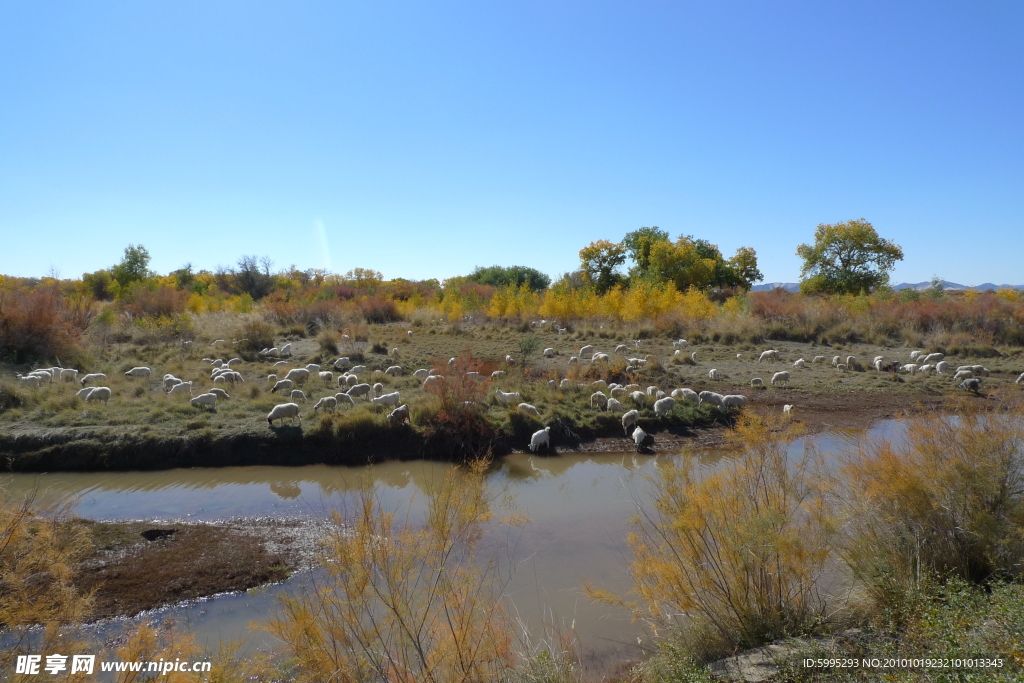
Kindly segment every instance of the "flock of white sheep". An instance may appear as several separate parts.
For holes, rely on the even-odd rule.
[[[335,387],[341,391],[320,398],[313,407],[314,412],[322,410],[332,412],[342,405],[354,406],[359,397],[370,404],[393,408],[386,418],[393,425],[410,420],[409,405],[401,403],[400,391],[385,392],[383,384],[360,381],[360,375],[368,374],[367,367],[342,356],[325,369],[314,363],[288,369],[282,377],[272,372],[265,380],[271,394],[286,393],[291,401],[276,405],[266,417],[272,427],[275,420],[301,420],[299,403],[308,401],[303,387],[315,374],[321,385]],[[601,380],[576,384],[566,377],[560,381],[548,380],[549,388],[563,390],[594,390],[590,397],[590,408],[620,414],[625,435],[631,435],[639,449],[651,438],[636,425],[640,410],[650,406],[658,417],[670,415],[678,403],[711,404],[722,410],[746,408],[748,396],[677,388],[668,393],[656,386],[610,383]],[[977,392],[990,371],[981,365],[964,365],[953,370],[941,353],[927,353],[910,351],[909,364],[876,356],[871,364],[877,372],[889,371],[912,375],[930,373],[950,375],[960,388]],[[225,359],[203,358],[211,366],[210,379],[215,386],[197,395],[193,381],[185,381],[171,374],[165,374],[161,381],[162,390],[170,395],[187,394],[193,407],[216,410],[217,401],[230,398],[224,386],[246,381],[235,368],[244,361],[240,358]],[[108,379],[104,373],[80,374],[78,370],[57,367],[35,369],[17,380],[28,386],[39,387],[46,383],[78,381],[83,388],[76,394],[87,403],[108,401],[113,393],[109,387],[97,385]],[[589,344],[568,358],[568,365],[577,366],[582,362],[607,363],[613,354],[626,358],[626,372],[638,371],[648,362],[648,357],[629,357],[630,346],[621,343],[612,354],[601,352]],[[521,400],[520,392],[494,391],[497,402],[538,418],[541,412],[534,406]],[[421,368],[411,373],[427,390],[446,379],[434,368]],[[833,356],[831,365],[839,371],[863,370],[855,356]],[[533,434],[529,446],[532,452],[550,445],[550,426]],[[291,343],[266,349],[259,353],[265,359],[291,357]],[[787,387],[792,377],[791,371],[775,371],[769,382],[774,387]],[[817,355],[808,361],[800,357],[791,364],[795,371],[826,362],[826,356]],[[130,378],[150,379],[152,368],[138,366],[123,373]],[[781,362],[780,351],[772,349],[760,352],[756,362]],[[403,376],[403,368],[397,364],[377,371],[392,377]],[[673,342],[675,358],[681,356],[689,342],[682,339]],[[711,382],[725,379],[717,368],[707,371]],[[491,381],[500,381],[507,376],[504,370],[491,372]],[[751,388],[764,387],[764,379],[754,376],[750,381]],[[558,354],[554,348],[545,348],[542,355],[551,359]],[[783,414],[792,415],[793,405],[783,405]],[[290,365],[286,359],[273,362],[274,367]],[[697,364],[697,351],[691,351],[689,361]],[[1015,382],[1024,385],[1024,372]],[[480,378],[477,372],[466,372],[467,376]],[[511,356],[505,356],[509,365],[515,364]],[[397,348],[390,353],[394,358],[400,354]],[[183,346],[190,350],[192,342],[184,342]],[[457,359],[451,358],[448,364],[454,366]],[[217,339],[212,347],[225,342]],[[627,409],[627,401],[636,407]]]

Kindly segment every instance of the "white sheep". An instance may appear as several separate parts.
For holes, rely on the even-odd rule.
[[[626,395],[629,392],[623,387],[616,386],[616,387],[610,389],[610,396],[613,398],[619,398]]]
[[[779,361],[779,351],[772,349],[761,352],[757,362],[768,361],[768,360],[775,361]]]
[[[338,404],[343,403],[353,406],[355,405],[354,402],[353,397],[346,393],[337,393],[334,397]]]
[[[659,392],[659,386],[651,385],[646,388],[645,392],[648,397],[652,397]]]
[[[284,418],[292,419],[296,417],[301,425],[301,420],[300,409],[298,405],[294,403],[277,404],[267,415],[268,424],[273,426],[273,420],[279,419],[283,422]]]
[[[76,396],[80,398],[84,399],[97,387],[86,387],[76,392]]]
[[[625,435],[629,435],[629,428],[635,425],[639,417],[639,412],[634,409],[623,414],[621,420]]]
[[[757,387],[764,387],[763,379],[758,377],[750,379],[750,385],[752,388]]]
[[[204,393],[190,399],[190,405],[193,407],[209,407],[215,410],[216,408],[217,395],[213,393]]]
[[[102,373],[90,373],[77,382],[83,386],[84,386],[90,382],[96,382],[100,380],[105,380],[107,376]]]
[[[334,379],[334,373],[330,371],[319,371],[318,376],[323,383],[328,384],[332,384]]]
[[[151,374],[151,369],[148,367],[144,367],[140,366],[138,367],[134,367],[130,370],[124,373],[126,377],[139,378],[148,378]]]
[[[664,397],[654,402],[653,407],[656,414],[660,416],[671,414],[675,407],[676,401],[670,397]]]
[[[370,399],[370,402],[375,405],[396,406],[400,403],[400,392],[392,392]]]
[[[735,408],[740,409],[745,408],[748,402],[748,397],[741,395],[724,395],[722,401],[727,408]]]
[[[382,383],[375,383],[372,387],[373,396],[381,396],[384,392],[384,387]]]
[[[563,390],[571,388],[572,384],[568,378],[563,378],[559,384],[559,388]]]
[[[241,358],[236,357],[231,359],[227,361],[227,365],[230,367],[239,364],[243,362]]]
[[[267,384],[270,384],[278,381],[278,378],[276,374],[269,374],[266,379]]]
[[[881,372],[884,365],[884,360],[882,359],[875,359],[873,363],[873,365],[875,368],[877,372]]]
[[[980,389],[982,381],[980,378],[967,378],[959,384],[959,388],[966,389],[964,390],[972,391],[977,394]]]
[[[907,374],[913,375],[917,372],[917,368],[918,368],[917,364],[905,364],[901,366],[900,371]]]
[[[345,370],[351,367],[351,360],[347,357],[342,357],[335,361],[334,366],[335,370]]]
[[[916,350],[912,350],[909,354],[909,358],[913,361],[917,361],[919,356],[922,354],[922,351]]]
[[[833,357],[832,362],[833,367],[837,367],[840,363],[841,357],[837,355]]]
[[[771,380],[771,384],[773,387],[778,385],[787,386],[791,376],[788,371],[781,371],[774,374]]]
[[[672,342],[673,347],[686,347],[688,344],[687,340],[683,339],[682,339],[677,340]]]
[[[638,450],[647,442],[649,436],[641,427],[637,426],[634,430],[632,436],[635,445]]]
[[[304,367],[311,373],[320,371],[320,364],[311,363]]]
[[[835,366],[840,372],[844,372],[848,370],[849,366],[844,363],[840,363]]]
[[[973,371],[964,369],[966,370],[961,370],[955,373],[953,377],[953,382],[958,382],[965,379],[973,378],[974,374]]]
[[[277,347],[273,347],[266,350],[265,355],[273,357],[280,357],[280,349],[276,348]]]
[[[822,355],[817,355],[812,359],[812,363],[817,363],[826,361],[826,357]]]
[[[620,355],[624,355],[629,352],[629,346],[622,344],[615,347],[614,353]]]
[[[530,404],[520,402],[517,407],[519,411],[529,414],[536,417],[539,417],[539,412],[536,407]]]
[[[706,403],[704,402],[711,403],[724,410],[725,408],[723,400],[724,396],[715,392],[707,391],[703,391],[698,394],[699,404]]]
[[[279,367],[286,366],[290,364],[289,361],[281,360],[276,362],[272,365],[275,367]]]
[[[62,381],[74,381],[77,379],[78,369],[61,369],[59,376]]]
[[[989,377],[991,373],[988,369],[981,365],[971,365],[972,372],[974,372],[975,376],[980,376]]]
[[[695,404],[700,404],[699,395],[691,389],[687,388],[678,388],[671,391],[671,396],[679,400],[683,400]]]
[[[554,389],[558,388],[557,387],[557,383],[555,379],[550,379],[549,381],[548,379],[548,384],[549,388]]]
[[[169,396],[170,394],[187,393],[190,397],[192,394],[192,384],[194,384],[191,381],[187,382],[181,382],[172,386],[171,387],[168,392]]]
[[[424,379],[422,387],[426,389],[439,383],[443,381],[444,377],[440,375],[430,375]]]
[[[362,374],[366,372],[366,365],[357,365],[349,368],[349,373],[355,375]]]
[[[370,399],[371,385],[367,383],[360,383],[362,384],[357,384],[350,387],[347,393],[353,397],[363,396],[368,400]]]
[[[784,404],[783,407],[783,414],[788,416],[792,414],[794,408],[794,404]]]
[[[949,369],[950,365],[947,361],[942,361],[935,364],[936,374],[944,374]]]
[[[497,380],[506,377],[506,372],[501,370],[496,370],[491,373],[492,380]]]
[[[578,360],[579,360],[577,356],[570,356],[570,357],[567,363],[571,365],[578,364]]]
[[[406,334],[407,334],[407,338],[412,338],[413,334],[412,330],[408,330]]]
[[[397,347],[395,347],[391,349],[390,355],[393,357],[398,357],[400,354],[400,349]]]
[[[917,359],[924,363],[936,363],[940,361],[944,360],[944,353],[931,353],[926,356],[922,359]]]
[[[606,408],[607,406],[608,397],[601,391],[597,391],[592,394],[590,398],[590,403],[592,408],[596,407],[602,409]]]
[[[545,427],[545,428],[534,433],[531,437],[529,447],[532,452],[537,452],[541,447],[550,448],[550,427]]]
[[[402,423],[410,420],[410,410],[408,404],[402,404],[387,415],[387,419],[390,425],[402,424]]]
[[[457,360],[457,358],[453,357],[449,359],[448,364],[450,366],[452,366],[456,364]]]
[[[214,394],[220,399],[228,400],[230,396],[227,392],[220,388],[210,388],[207,393]]]
[[[711,369],[708,374],[710,380],[714,380],[715,381],[720,380],[721,376],[720,372],[716,369]]]
[[[618,412],[623,410],[623,406],[621,402],[614,398],[609,398],[605,409],[608,412]]]
[[[805,359],[801,358],[795,361],[794,360],[793,367],[796,368],[804,368],[806,364]]]
[[[499,390],[495,390],[495,395],[499,402],[506,405],[513,402],[518,403],[521,399],[519,392],[503,392]]]
[[[290,393],[290,397],[292,402],[303,401],[301,402],[306,402],[307,398],[305,394],[302,390],[298,389],[293,389]]]
[[[356,374],[348,373],[345,377],[345,385],[349,387],[353,386],[360,383],[358,376]]]
[[[272,388],[270,393],[275,393],[279,390],[292,390],[294,387],[294,382],[289,379],[283,379],[276,382]]]
[[[168,392],[176,385],[180,384],[184,381],[172,375],[165,375],[162,381],[162,386],[164,391]]]
[[[588,356],[592,356],[595,351],[595,347],[592,345],[587,345],[582,347],[577,355],[580,359]]]
[[[691,361],[694,363],[698,362],[697,361],[697,352],[695,351],[691,353]]]
[[[394,365],[396,366],[389,366],[383,373],[390,376],[401,376],[403,370],[401,366]]]
[[[639,391],[632,391],[630,395],[631,400],[637,405],[641,407],[645,406],[646,404],[647,395],[643,392]]]
[[[421,368],[413,372],[413,377],[421,381],[425,379],[430,375],[430,370]]]
[[[506,355],[505,360],[505,362],[509,365],[514,365],[515,363],[514,358],[510,355]]]
[[[113,394],[109,387],[95,387],[91,392],[84,397],[86,402],[101,401],[106,404]]]
[[[325,396],[318,400],[314,407],[314,412],[321,409],[332,412],[336,409],[338,401],[336,397],[332,396]]]
[[[930,364],[925,364],[918,367],[918,372],[925,374],[929,372],[934,371],[934,365]]]
[[[543,356],[549,358],[551,358],[555,356],[556,352],[554,348],[545,348],[543,351]]]
[[[281,347],[280,351],[281,355],[291,355],[291,343],[288,343]]]
[[[291,380],[300,385],[304,383],[308,378],[310,374],[310,371],[304,368],[292,368],[285,376],[285,380]]]

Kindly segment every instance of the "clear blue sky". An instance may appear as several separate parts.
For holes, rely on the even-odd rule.
[[[893,280],[925,281],[935,274],[956,282],[1024,283],[1024,3],[512,2],[463,3],[339,2],[1,3],[0,8],[0,273],[72,277],[116,263],[128,243],[144,243],[161,273],[191,262],[197,269],[232,265],[241,254],[269,255],[278,267],[374,268],[388,277],[441,278],[468,272],[476,265],[528,265],[553,275],[575,268],[582,245],[650,225],[711,240],[728,255],[741,245],[755,247],[767,282],[798,279],[797,243],[810,241],[816,224],[865,217],[906,251]]]

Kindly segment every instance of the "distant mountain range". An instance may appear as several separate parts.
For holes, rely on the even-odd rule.
[[[960,290],[975,289],[981,291],[1004,289],[1011,289],[1024,290],[1024,285],[998,285],[991,283],[985,283],[975,286],[968,286],[943,280],[943,290]],[[799,291],[799,283],[789,283],[777,282],[752,286],[752,291],[770,291],[779,288],[793,292]],[[931,287],[931,281],[916,283],[901,283],[893,286],[894,290],[912,289],[923,291]]]

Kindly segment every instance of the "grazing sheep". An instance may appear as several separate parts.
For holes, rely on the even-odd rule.
[[[630,395],[631,400],[637,405],[641,407],[645,406],[646,404],[647,395],[643,392],[639,391],[632,391]]]
[[[294,387],[294,382],[289,379],[284,379],[276,382],[272,388],[270,393],[275,393],[279,390],[292,390]]]
[[[793,404],[784,404],[783,407],[783,414],[788,416],[792,414],[794,406]]]
[[[609,354],[603,353],[595,353],[592,358],[592,362],[609,362],[610,358]]]
[[[604,380],[600,379],[592,382],[590,384],[591,387],[599,390],[608,388],[607,384]]]
[[[637,426],[633,431],[632,438],[638,451],[643,447],[650,437],[641,427]]]
[[[826,357],[821,355],[817,355],[812,359],[812,363],[817,363],[826,361]]]
[[[571,356],[568,361],[569,365],[578,364],[578,357],[576,356]]]
[[[758,377],[750,379],[750,385],[752,388],[757,387],[764,387],[763,379]]]
[[[243,362],[244,361],[240,358],[236,357],[231,359],[227,361],[227,365],[230,367]]]
[[[347,393],[353,397],[363,396],[368,400],[370,399],[371,385],[367,383],[360,383],[362,384],[357,384],[350,387]]]
[[[548,379],[548,384],[549,388],[553,389],[557,389],[557,384],[556,380],[552,379],[550,379],[549,381]]]
[[[695,351],[691,353],[691,361],[694,363],[698,362],[697,361],[697,357],[696,359],[697,352]]]
[[[278,378],[276,374],[269,374],[266,379],[267,384],[273,383],[278,381]]]
[[[529,447],[532,452],[537,452],[541,447],[548,448],[550,447],[550,427],[545,427],[545,428],[534,433],[531,437]]]
[[[848,365],[844,363],[840,363],[835,366],[840,372],[844,372],[848,370]]]
[[[407,334],[407,338],[412,338],[413,334],[412,330],[408,330],[406,334]]]
[[[603,409],[607,407],[608,398],[602,391],[597,391],[592,394],[590,398],[591,407],[594,408],[595,407]]]
[[[496,370],[491,373],[491,378],[495,380],[504,378],[506,375],[506,371]]]
[[[75,393],[77,397],[85,399],[96,387],[86,387]]]
[[[374,397],[382,395],[384,392],[384,387],[382,383],[374,383],[372,389]]]
[[[924,363],[936,363],[940,361],[944,360],[944,353],[931,353],[926,356],[922,359],[917,359]]]
[[[621,402],[614,398],[609,398],[605,409],[609,412],[618,412],[623,410],[623,406]]]
[[[743,358],[743,354],[741,353],[737,353],[736,356],[737,359],[740,360]]]
[[[678,347],[682,348],[687,346],[688,344],[687,340],[681,339],[672,342],[673,347]]]
[[[59,375],[61,381],[74,381],[77,379],[78,369],[61,369]]]
[[[833,367],[837,367],[839,365],[841,358],[840,356],[834,356],[832,360],[832,363]]]
[[[629,346],[622,344],[615,347],[614,353],[620,355],[624,355],[629,352]]]
[[[105,380],[107,376],[102,373],[92,373],[87,375],[77,382],[83,386],[84,386],[90,382],[95,382],[99,380]]]
[[[942,361],[935,364],[936,374],[944,374],[949,369],[950,365],[947,361]]]
[[[555,349],[551,348],[545,348],[543,351],[543,356],[549,358],[551,358],[555,356]]]
[[[610,394],[612,398],[619,398],[624,396],[628,393],[625,388],[616,386],[616,387],[610,389]]]
[[[873,363],[873,365],[875,368],[877,372],[881,372],[884,365],[884,360],[882,359],[875,359]]]
[[[216,410],[216,403],[218,396],[213,393],[205,393],[190,399],[190,405],[193,407],[209,407]]]
[[[410,420],[410,410],[408,404],[402,404],[387,415],[387,419],[390,425],[395,426],[393,425],[401,424]]]
[[[456,364],[457,359],[454,357],[453,357],[449,359],[448,364],[450,366],[452,366]]]
[[[592,345],[587,345],[582,347],[577,355],[580,358],[591,356],[595,353],[595,347]]]
[[[716,369],[711,369],[708,374],[709,374],[709,379],[715,381],[720,380],[721,376],[720,372]]]
[[[918,368],[918,372],[925,374],[934,370],[934,366],[931,364],[922,365]]]
[[[421,381],[425,379],[430,375],[430,371],[427,369],[418,369],[413,372],[413,377]]]
[[[236,382],[245,382],[241,374],[237,372],[233,371],[228,371],[219,376],[225,378],[225,380],[233,384]]]
[[[918,350],[912,350],[909,354],[909,358],[913,361],[917,361],[919,356],[923,353],[922,352]]]
[[[285,376],[285,380],[291,380],[300,385],[304,383],[308,378],[310,374],[310,371],[303,368],[292,368]]]
[[[396,406],[400,403],[400,392],[392,392],[370,399],[370,402],[375,405]]]
[[[168,392],[168,394],[187,393],[190,397],[192,393],[192,384],[194,384],[190,381],[188,382],[181,382],[177,384],[172,386]]]
[[[391,349],[391,354],[389,354],[393,357],[398,357],[400,354],[400,349],[397,347],[395,347]]]
[[[30,373],[26,376],[19,378],[20,379],[34,378],[35,382],[27,382],[35,386],[39,386],[39,384],[43,382],[52,383],[52,373],[48,371],[38,370]]]
[[[302,390],[298,389],[293,389],[290,393],[290,397],[293,402],[301,401],[306,402],[307,398],[305,394]]]
[[[273,347],[266,350],[265,355],[273,357],[280,357],[280,349],[276,348],[277,347]]]
[[[509,365],[514,365],[515,363],[514,358],[510,355],[506,355],[505,360],[505,362]]]
[[[964,369],[966,370],[961,370],[955,373],[953,377],[953,381],[957,382],[964,379],[971,378],[974,376],[973,371]]]
[[[329,371],[318,371],[318,376],[323,383],[328,384],[332,384],[334,376],[333,372]]]
[[[687,388],[677,388],[671,392],[671,396],[676,399],[686,401],[695,404],[700,404],[699,395],[691,389]]]
[[[741,395],[725,395],[723,398],[723,404],[728,408],[735,408],[740,409],[745,408],[748,402],[748,397]]]
[[[423,388],[426,389],[434,385],[443,381],[444,377],[440,375],[429,375],[423,382]]]
[[[135,367],[128,371],[124,373],[126,377],[139,378],[148,378],[151,374],[151,369],[147,367],[143,367]]]
[[[277,404],[267,415],[268,424],[273,427],[273,420],[279,419],[283,422],[284,418],[292,419],[296,417],[301,425],[301,420],[300,409],[298,405],[294,403]]]
[[[220,388],[211,388],[205,393],[210,393],[216,395],[220,399],[228,400],[230,396],[227,392]]]
[[[724,411],[725,407],[723,400],[724,396],[715,392],[707,391],[702,391],[698,396],[700,405],[705,402],[714,404]]]
[[[646,388],[645,392],[648,397],[654,396],[659,390],[658,386],[651,385]]]
[[[774,374],[771,380],[771,384],[773,387],[778,385],[787,386],[790,379],[790,373],[786,371],[782,371]]]
[[[979,378],[967,378],[959,384],[959,388],[974,392],[974,393],[978,394],[981,386],[982,380]]]
[[[390,376],[401,376],[402,372],[402,367],[397,365],[393,366],[389,366],[383,373]]]
[[[280,367],[285,366],[291,364],[287,361],[283,360],[279,361],[278,361],[273,364],[274,367]]]
[[[975,365],[970,367],[975,376],[980,376],[989,377],[991,373],[988,369],[983,366],[979,365]]]
[[[320,371],[320,364],[311,363],[304,367],[311,373]]]
[[[804,368],[806,364],[805,359],[801,358],[795,361],[794,360],[793,367],[796,368]]]
[[[768,360],[775,361],[779,361],[779,351],[772,349],[762,352],[760,355],[757,362],[768,361]]]
[[[519,403],[517,407],[520,411],[534,416],[539,418],[539,412],[536,407],[530,404],[526,403]]]
[[[495,395],[500,403],[507,405],[514,402],[517,403],[521,401],[521,397],[519,392],[503,392],[499,390],[495,390]]]
[[[354,402],[353,397],[346,393],[337,393],[334,397],[338,403],[345,403],[349,405],[354,406]]]
[[[338,401],[334,396],[325,396],[318,400],[314,407],[314,411],[317,411],[321,409],[332,412],[336,409]]]
[[[334,362],[334,368],[337,370],[346,370],[351,367],[351,360],[347,357],[343,357]]]
[[[110,387],[95,387],[91,392],[84,397],[86,402],[101,401],[106,405],[112,394]]]
[[[671,414],[675,407],[676,399],[669,397],[664,397],[654,402],[653,407],[656,414],[660,416]]]
[[[559,384],[559,388],[563,390],[568,389],[572,387],[571,381],[567,378],[563,378]]]
[[[635,425],[639,417],[639,413],[636,409],[625,412],[621,419],[622,425],[624,429],[624,434],[629,435],[629,428]]]
[[[169,391],[174,386],[183,382],[184,381],[172,375],[165,375],[162,381],[162,386],[164,391]]]
[[[281,355],[291,355],[291,343],[288,343],[281,347],[280,351]]]
[[[362,374],[366,372],[366,365],[358,365],[350,368],[348,372],[354,375]]]

